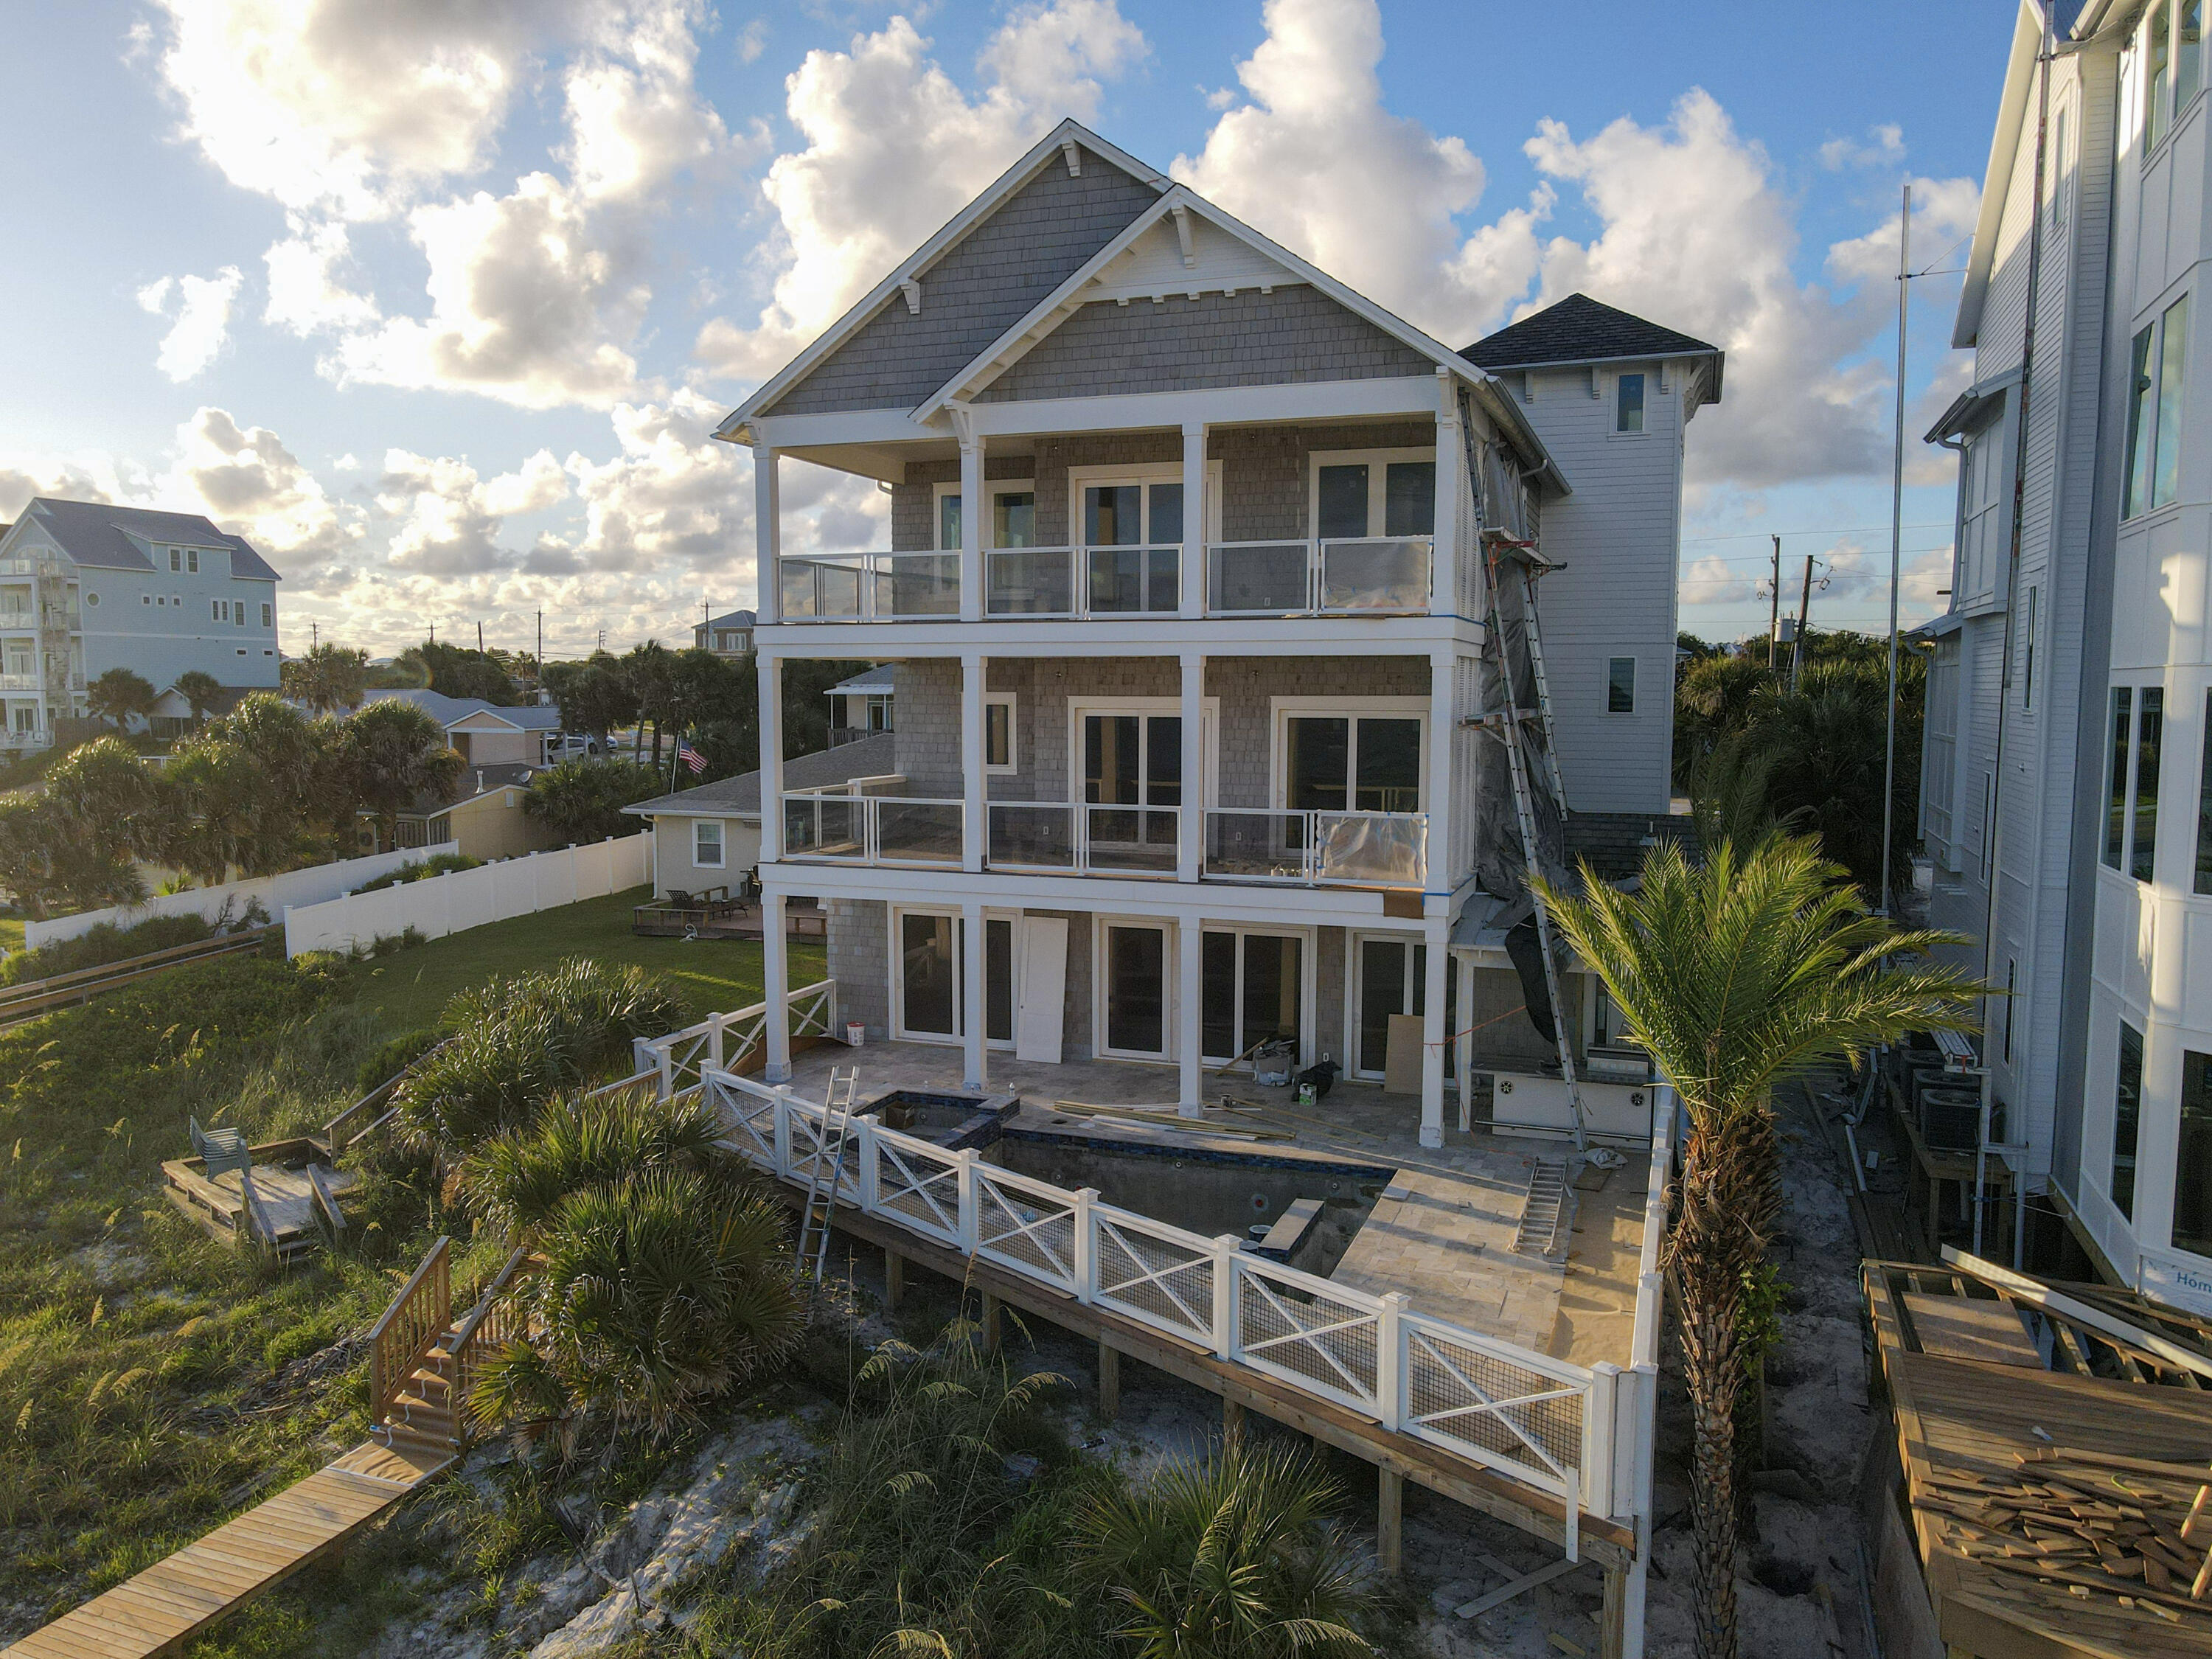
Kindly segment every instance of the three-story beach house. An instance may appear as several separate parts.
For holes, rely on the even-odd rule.
[[[1510,540],[1555,565],[1541,586],[1553,743],[1569,807],[1567,845],[1628,852],[1667,826],[1683,430],[1721,388],[1722,354],[1707,344],[1577,295],[1461,352],[1443,344],[1078,125],[1063,123],[731,416],[717,434],[752,450],[758,515],[763,838],[772,1081],[788,1075],[782,908],[796,895],[822,900],[839,1011],[871,1038],[958,1045],[968,1085],[984,1087],[996,1051],[1036,1061],[1121,1060],[1162,1066],[1161,1097],[1196,1110],[1205,1073],[1279,1037],[1296,1058],[1416,1095],[1422,1141],[1439,1145],[1454,1096],[1461,1124],[1569,1127],[1567,1087],[1505,945],[1516,915],[1476,881],[1481,837],[1513,835],[1510,801],[1489,798],[1480,718],[1486,548]],[[810,657],[894,665],[896,764],[884,775],[814,789],[793,787],[778,744],[783,664]],[[780,548],[779,471],[786,457],[879,481],[891,496],[888,550],[790,556]],[[1607,1046],[1619,1024],[1590,977],[1569,972],[1563,998],[1592,1132],[1649,1136],[1648,1074]]]

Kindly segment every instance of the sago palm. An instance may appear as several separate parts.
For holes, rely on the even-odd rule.
[[[725,1132],[716,1115],[694,1099],[663,1101],[647,1085],[602,1095],[573,1094],[550,1102],[532,1126],[499,1134],[469,1154],[459,1168],[457,1184],[462,1203],[509,1238],[519,1240],[545,1226],[568,1193],[653,1170],[684,1170],[732,1192],[751,1189],[753,1179],[742,1164],[715,1145]]]
[[[1759,1269],[1780,1206],[1779,1153],[1771,1103],[1772,1089],[1823,1060],[1858,1065],[1861,1051],[1913,1030],[1970,1030],[1981,987],[1948,967],[1895,964],[1956,940],[1953,935],[1900,930],[1866,909],[1844,868],[1822,858],[1816,841],[1770,835],[1742,850],[1723,839],[1695,866],[1671,845],[1648,853],[1634,893],[1611,888],[1584,868],[1583,896],[1544,895],[1569,943],[1604,981],[1637,1041],[1680,1094],[1692,1126],[1662,1261],[1676,1294],[1693,1426],[1692,1520],[1696,1534],[1698,1652],[1706,1659],[1735,1659],[1737,1516],[1734,1493],[1734,1425],[1745,1371],[1739,1313],[1747,1278]]]

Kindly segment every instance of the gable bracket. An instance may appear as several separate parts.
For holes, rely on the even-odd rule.
[[[1195,269],[1197,263],[1188,206],[1178,202],[1171,210],[1176,226],[1182,264],[1186,269]]]
[[[1062,139],[1060,146],[1069,176],[1080,176],[1080,150],[1077,143],[1073,137]]]
[[[910,314],[918,315],[921,308],[921,291],[920,281],[915,278],[908,278],[902,281],[900,286]]]

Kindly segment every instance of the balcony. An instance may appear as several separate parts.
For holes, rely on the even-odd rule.
[[[1204,615],[1216,617],[1422,615],[1430,611],[1434,542],[1429,536],[1225,542],[1206,545]],[[1076,620],[1172,617],[1181,614],[1182,545],[1119,545],[989,549],[983,551],[983,614],[987,619]],[[785,556],[778,562],[781,623],[860,623],[958,619],[962,611],[960,553],[930,552]]]
[[[861,865],[959,868],[963,860],[964,806],[960,800],[856,793],[865,783],[785,793],[781,799],[784,857],[790,859]],[[869,783],[904,782],[901,780],[866,780]]]
[[[1425,885],[1427,869],[1427,815],[1424,813],[1216,809],[1207,811],[1202,869],[1206,878],[1303,885],[1347,885],[1421,888]]]
[[[11,693],[39,693],[43,688],[42,678],[34,672],[0,672],[0,692]]]
[[[1182,815],[1178,808],[1051,803],[993,802],[989,808],[987,863],[990,868],[1020,872],[1176,876]]]

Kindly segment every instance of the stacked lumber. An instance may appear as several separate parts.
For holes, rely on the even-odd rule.
[[[2212,1632],[2212,1469],[2057,1446],[2015,1455],[2016,1468],[2009,1474],[1976,1474],[1956,1468],[1936,1471],[1912,1498],[1938,1545],[1985,1568],[2022,1576],[2054,1597],[2138,1610],[2167,1622]]]

